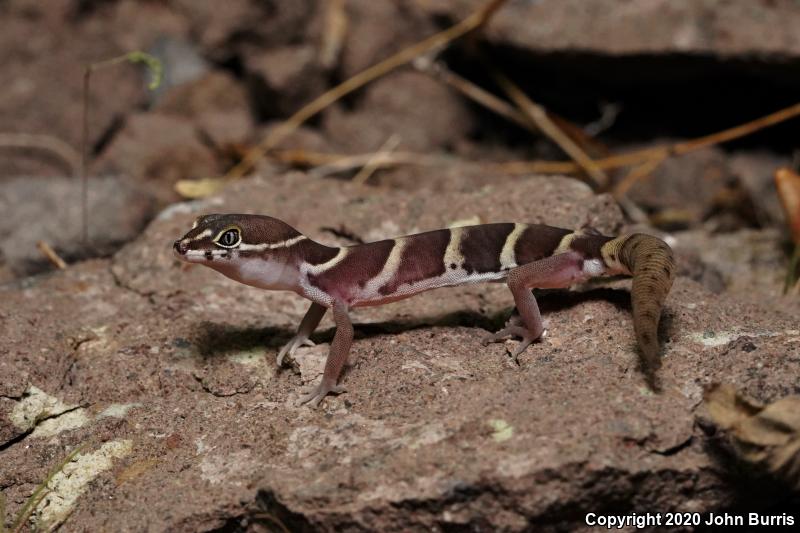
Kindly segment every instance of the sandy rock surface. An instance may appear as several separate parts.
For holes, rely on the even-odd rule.
[[[77,444],[85,446],[34,513],[41,526],[69,518],[63,530],[152,531],[244,530],[277,519],[294,531],[523,530],[533,524],[545,529],[579,529],[587,512],[651,508],[693,511],[717,510],[737,497],[729,466],[715,454],[715,440],[696,419],[704,385],[724,380],[765,402],[793,392],[800,367],[800,335],[795,317],[726,296],[716,296],[689,279],[679,278],[666,305],[662,339],[665,345],[662,395],[652,395],[638,371],[626,282],[591,290],[549,294],[539,298],[551,330],[547,339],[526,351],[516,366],[507,355],[513,344],[481,346],[480,336],[500,326],[513,302],[502,284],[435,291],[388,306],[356,310],[355,364],[342,377],[348,393],[328,398],[318,410],[295,406],[302,385],[317,380],[333,331],[327,317],[315,337],[319,346],[301,350],[292,368],[276,369],[274,360],[278,347],[289,338],[308,304],[294,294],[248,289],[202,267],[187,267],[173,258],[169,247],[199,213],[235,211],[268,213],[283,218],[318,240],[336,242],[324,227],[342,227],[369,240],[462,222],[523,220],[577,227],[589,222],[607,232],[620,230],[622,217],[605,199],[572,180],[534,178],[451,195],[444,205],[425,192],[380,191],[293,175],[245,179],[205,202],[179,204],[162,213],[140,237],[108,260],[97,260],[5,287],[0,295],[0,484],[8,498],[9,517],[18,511],[31,491]]]

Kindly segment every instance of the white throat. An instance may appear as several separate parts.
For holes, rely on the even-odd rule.
[[[236,252],[231,259],[215,259],[211,262],[205,264],[230,278],[242,283],[264,289],[293,290],[298,286],[298,271],[295,266],[282,261],[276,261],[261,257],[242,257]]]

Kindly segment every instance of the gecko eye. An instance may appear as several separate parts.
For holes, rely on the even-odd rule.
[[[217,245],[227,248],[231,248],[235,247],[239,245],[241,241],[240,231],[236,228],[226,230],[219,235],[215,241]]]

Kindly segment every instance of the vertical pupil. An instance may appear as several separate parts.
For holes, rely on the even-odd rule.
[[[230,246],[234,244],[235,240],[235,232],[233,231],[229,231],[224,234],[223,238],[223,242],[226,246]]]

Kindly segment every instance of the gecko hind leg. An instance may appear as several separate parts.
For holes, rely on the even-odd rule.
[[[517,362],[518,357],[535,341],[546,335],[546,324],[542,319],[538,305],[531,288],[566,288],[585,277],[582,271],[583,258],[579,253],[567,252],[522,265],[510,271],[507,283],[513,295],[519,316],[512,315],[505,327],[496,333],[483,338],[484,345],[490,342],[497,342],[513,335],[522,338],[512,354],[512,358]]]

